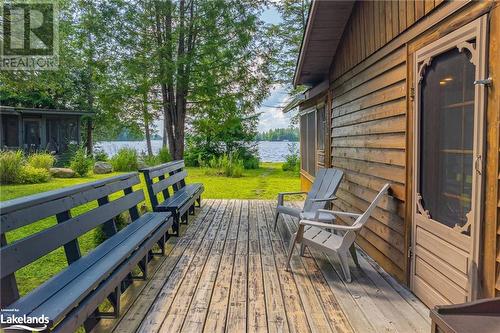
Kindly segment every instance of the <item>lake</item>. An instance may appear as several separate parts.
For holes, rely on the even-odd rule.
[[[258,150],[261,161],[266,162],[281,162],[285,161],[285,157],[289,152],[289,145],[295,143],[289,142],[283,142],[261,141],[258,144]],[[101,148],[110,156],[115,155],[118,150],[124,147],[134,148],[139,153],[146,152],[147,150],[146,141],[102,141],[95,144]],[[152,147],[155,154],[158,152],[162,145],[162,140],[152,140]],[[298,142],[294,144],[298,149]]]

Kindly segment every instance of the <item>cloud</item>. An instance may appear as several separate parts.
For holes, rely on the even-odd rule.
[[[287,93],[284,87],[280,85],[275,85],[272,89],[270,95],[262,104],[257,110],[261,114],[259,119],[258,130],[260,132],[267,131],[271,129],[280,128],[285,128],[289,127],[292,115],[291,113],[285,114],[282,111],[283,106],[289,101],[291,97]]]

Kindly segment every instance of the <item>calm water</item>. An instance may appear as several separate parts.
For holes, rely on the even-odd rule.
[[[287,142],[277,142],[263,141],[258,143],[259,156],[262,162],[281,162],[285,160],[285,156],[290,152],[288,146],[293,143]],[[101,147],[108,155],[113,156],[120,148],[127,147],[135,149],[139,153],[147,151],[146,141],[104,141],[97,143],[97,146]],[[152,143],[153,152],[157,153],[161,147],[162,143],[162,140],[153,140]],[[298,147],[298,143],[294,144]]]

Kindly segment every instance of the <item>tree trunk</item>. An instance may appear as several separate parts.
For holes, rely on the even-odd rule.
[[[148,155],[151,156],[153,155],[150,132],[149,121],[148,105],[147,98],[147,93],[143,93],[143,113],[144,127],[146,140],[147,148]]]
[[[87,121],[86,128],[86,148],[88,156],[93,154],[93,136],[92,129],[93,131],[92,124],[92,120],[90,117]]]

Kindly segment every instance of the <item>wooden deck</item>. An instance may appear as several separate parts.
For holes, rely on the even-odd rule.
[[[103,320],[98,330],[120,332],[257,332],[430,332],[428,309],[408,291],[399,285],[370,259],[360,252],[360,267],[356,268],[352,262],[353,282],[349,284],[343,282],[338,273],[340,268],[334,258],[329,259],[320,253],[307,251],[305,257],[299,257],[297,249],[292,261],[293,273],[284,270],[290,230],[296,230],[297,221],[290,218],[280,219],[278,232],[274,232],[272,226],[275,203],[270,201],[238,200],[205,200],[203,207],[183,233],[183,237],[169,240],[175,243],[168,249],[169,255],[157,260],[152,278],[145,282],[135,282],[122,299],[122,317],[118,320]]]

